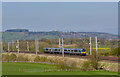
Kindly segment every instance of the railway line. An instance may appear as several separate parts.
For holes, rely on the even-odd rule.
[[[120,58],[111,56],[101,56],[101,58],[100,56],[101,60],[106,61],[118,63],[120,62]],[[90,56],[89,55],[83,56],[78,55],[64,54],[65,57],[78,58],[89,59]],[[60,54],[55,54],[51,53],[53,54],[48,53],[44,53],[38,52],[37,54],[40,54],[48,56],[63,56]],[[37,52],[25,51],[19,51],[19,53],[23,53],[36,54],[36,53]],[[18,52],[16,51],[9,51],[12,52]],[[7,52],[7,51],[6,50],[6,52]]]

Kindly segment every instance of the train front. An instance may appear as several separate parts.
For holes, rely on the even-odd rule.
[[[81,55],[86,56],[86,52],[85,51],[87,50],[83,49],[81,51]]]

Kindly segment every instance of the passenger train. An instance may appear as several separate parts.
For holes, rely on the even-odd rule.
[[[68,54],[81,55],[86,56],[86,52],[85,51],[87,50],[83,49],[79,49],[69,48],[64,48],[64,53],[67,54]],[[56,53],[61,54],[62,52],[62,48],[43,48],[43,52],[46,53]]]

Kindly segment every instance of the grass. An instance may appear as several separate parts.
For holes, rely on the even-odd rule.
[[[2,71],[3,75],[117,75],[117,72],[111,72],[100,70],[102,71],[98,70],[100,71],[53,71],[56,70],[56,65],[47,64],[35,63],[18,63],[20,62],[14,63],[10,62],[8,63],[4,63],[2,64],[3,68],[2,66],[3,70],[2,68],[3,72]]]

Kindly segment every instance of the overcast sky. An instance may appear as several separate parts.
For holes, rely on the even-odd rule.
[[[3,23],[3,30],[12,29],[28,29],[31,31],[49,31],[53,30],[62,31],[69,31],[88,32],[104,32],[108,33],[117,34],[118,32],[118,7],[117,2],[103,2],[105,3],[99,2],[61,2],[56,3],[54,2],[45,3],[41,2],[36,2],[38,3],[33,2],[27,3],[29,2],[21,2],[23,3],[17,2],[19,3],[13,2],[5,3],[5,1],[2,5]]]

